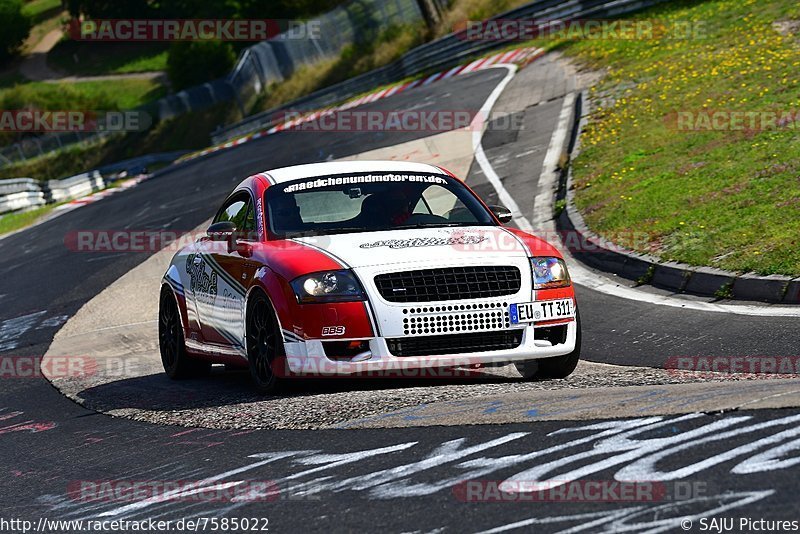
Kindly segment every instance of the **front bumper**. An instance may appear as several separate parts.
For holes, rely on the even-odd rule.
[[[388,337],[376,337],[362,340],[369,348],[348,360],[329,357],[323,344],[323,340],[309,340],[302,342],[285,342],[287,368],[292,375],[309,376],[351,375],[433,368],[472,366],[479,365],[485,366],[500,365],[527,360],[548,358],[566,355],[575,350],[578,324],[574,319],[564,323],[566,330],[565,342],[553,345],[548,341],[536,338],[533,330],[550,326],[536,326],[530,325],[518,328],[522,335],[522,341],[518,347],[505,350],[491,350],[471,353],[441,354],[430,356],[396,356],[389,350]]]

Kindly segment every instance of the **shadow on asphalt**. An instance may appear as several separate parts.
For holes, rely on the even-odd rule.
[[[226,371],[215,368],[210,377],[180,380],[172,380],[162,373],[115,381],[82,390],[78,394],[87,406],[99,411],[134,409],[157,411],[170,411],[214,407],[292,397],[314,397],[331,394],[356,391],[397,390],[418,387],[435,387],[472,384],[505,384],[519,382],[521,378],[500,376],[483,370],[460,370],[457,377],[438,378],[368,377],[353,378],[349,377],[307,378],[286,380],[279,396],[261,396],[254,391],[248,371]]]

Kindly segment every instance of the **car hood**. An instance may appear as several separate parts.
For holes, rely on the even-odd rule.
[[[350,233],[297,238],[293,240],[322,250],[348,266],[354,268],[401,263],[429,263],[463,261],[470,263],[481,258],[514,257],[524,257],[528,255],[527,250],[519,238],[509,231],[501,227],[483,226],[469,227],[433,228],[419,228],[374,232]]]

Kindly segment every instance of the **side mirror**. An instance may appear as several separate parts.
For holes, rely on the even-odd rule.
[[[513,216],[510,210],[504,206],[498,205],[493,205],[489,207],[493,214],[497,217],[500,222],[504,224],[508,223],[512,220]]]
[[[231,241],[236,231],[236,227],[234,223],[230,221],[222,221],[212,224],[207,230],[207,234],[212,241]]]

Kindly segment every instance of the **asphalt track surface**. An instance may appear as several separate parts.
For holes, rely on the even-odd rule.
[[[799,520],[795,499],[800,412],[794,409],[623,420],[486,425],[390,429],[261,431],[210,430],[151,425],[99,415],[67,400],[43,379],[6,379],[0,392],[0,447],[4,481],[0,488],[2,519],[172,519],[220,516],[269,518],[270,531],[325,531],[354,530],[399,532],[536,530],[541,531],[681,531],[680,518],[691,517],[698,532],[701,516]],[[77,254],[64,247],[64,235],[76,229],[192,229],[208,218],[227,192],[246,175],[268,168],[337,158],[406,141],[425,134],[286,132],[173,169],[137,187],[0,240],[0,356],[42,356],[62,322],[108,285],[146,258],[143,253]],[[584,324],[584,358],[596,362],[661,367],[670,356],[783,356],[797,354],[797,320],[691,311],[636,302],[578,288]],[[608,502],[556,497],[556,502],[466,502],[456,483],[467,478],[495,482],[517,478],[522,480],[587,481],[637,480],[655,482],[655,498],[630,501],[608,494]],[[245,480],[275,483],[278,492],[255,502],[231,503],[187,495],[165,502],[103,500],[89,504],[70,492],[78,482],[101,480],[205,481],[206,485]],[[543,153],[515,159],[522,147],[548,139],[561,106],[557,99],[527,111],[531,127],[513,135],[488,133],[484,140],[485,152],[520,205],[531,211]],[[371,109],[478,109],[505,73],[491,70],[448,80],[371,104]],[[467,182],[491,199],[478,168],[472,167]],[[477,491],[468,498],[491,500],[491,493]],[[43,531],[79,531],[76,526]]]

